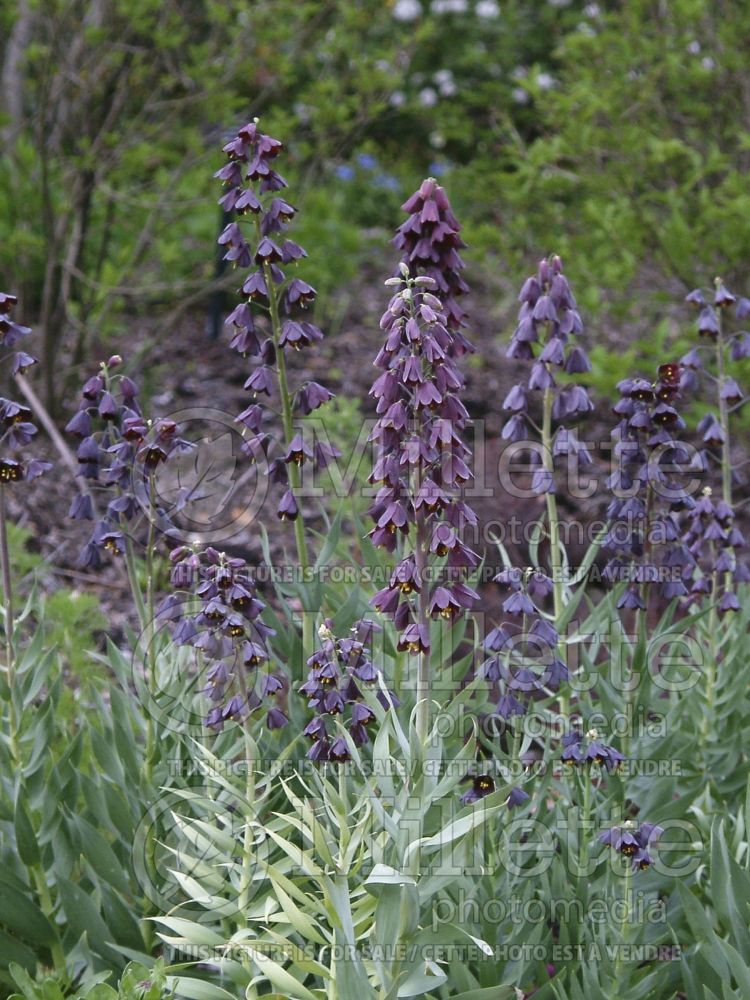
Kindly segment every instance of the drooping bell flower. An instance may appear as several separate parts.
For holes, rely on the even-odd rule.
[[[655,824],[649,823],[642,823],[638,826],[633,820],[626,820],[620,825],[612,827],[600,833],[599,838],[600,842],[612,848],[613,851],[630,859],[633,871],[644,870],[650,867],[654,860],[649,851],[663,832],[663,828]]]

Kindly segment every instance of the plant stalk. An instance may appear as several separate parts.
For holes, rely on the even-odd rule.
[[[248,714],[243,720],[242,726],[244,738],[246,774],[245,791],[247,807],[247,813],[243,841],[242,869],[238,899],[238,907],[241,918],[248,927],[246,912],[249,906],[250,890],[252,883],[252,858],[253,836],[250,816],[256,797],[255,774],[254,768],[255,756],[255,744],[250,732],[250,718]],[[244,665],[240,662],[237,666],[237,674],[239,686],[246,704],[249,694],[246,678],[244,672]]]
[[[155,551],[155,521],[154,512],[156,496],[155,485],[155,474],[149,471],[149,486],[148,490],[149,504],[148,517],[149,525],[146,548],[146,604],[145,611],[148,648],[146,669],[149,695],[152,700],[155,696],[156,678],[156,650],[154,557]],[[149,710],[147,717],[146,749],[144,763],[144,773],[147,781],[151,783],[153,775],[153,767],[156,743],[155,730],[152,714]]]
[[[416,690],[416,731],[421,744],[425,745],[430,730],[431,700],[431,677],[430,650],[418,653],[418,668]],[[427,563],[426,554],[426,540],[424,536],[424,523],[421,513],[417,513],[416,534],[414,555],[417,572],[421,583],[418,599],[418,625],[429,633],[428,600],[425,573]]]
[[[721,310],[717,310],[717,318],[719,330],[716,340],[716,350],[719,420],[723,435],[721,461],[722,483],[722,497],[727,506],[732,507],[732,475],[730,437],[729,407],[726,399],[722,398],[722,391],[726,377],[725,366],[723,327]]]
[[[280,346],[281,326],[276,290],[269,263],[263,263],[263,271],[267,289],[273,340],[276,351],[276,356],[283,428],[287,443],[291,442],[294,433],[292,403],[288,385],[284,348]],[[294,529],[298,560],[303,582],[308,582],[310,562],[301,509],[294,521]],[[313,624],[311,610],[303,606],[302,637],[302,667],[313,651]],[[288,466],[289,485],[299,508],[301,508],[301,479],[300,468],[292,461]]]
[[[558,511],[555,492],[548,491],[545,496],[548,524],[548,536],[550,548],[550,568],[553,584],[553,606],[556,626],[560,622],[565,605],[561,555]],[[554,477],[554,463],[552,451],[552,417],[553,393],[551,388],[546,388],[543,395],[542,452],[543,467],[549,472],[550,477]],[[561,716],[567,716],[569,710],[567,694],[561,689],[559,697]],[[563,645],[558,651],[563,653],[560,658],[565,660]]]
[[[16,715],[15,696],[14,612],[11,570],[7,525],[6,489],[4,484],[0,484],[0,561],[2,565],[6,659],[5,667],[9,694],[9,734],[11,753],[15,762],[20,763],[18,744],[18,720]]]

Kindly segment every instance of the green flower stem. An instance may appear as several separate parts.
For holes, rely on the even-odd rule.
[[[54,924],[54,908],[44,872],[41,865],[33,865],[28,868],[35,882],[41,908],[46,917]],[[50,947],[55,971],[67,975],[65,954],[60,941],[55,941]]]
[[[583,798],[582,813],[580,831],[579,854],[579,868],[580,874],[579,879],[588,884],[589,878],[587,870],[589,855],[589,823],[591,816],[591,805],[593,778],[590,767],[588,771],[582,768]]]
[[[513,738],[511,752],[511,764],[519,759],[520,751],[522,743],[523,733],[523,726],[518,716],[516,718],[514,723]]]
[[[430,650],[418,653],[418,667],[416,691],[416,732],[421,743],[425,745],[430,729],[431,703],[431,677]],[[424,520],[420,512],[416,517],[416,534],[414,554],[417,573],[422,583],[418,597],[418,624],[429,632],[428,601],[426,582],[426,544]]]
[[[263,263],[264,278],[268,292],[269,309],[273,340],[276,351],[277,366],[283,428],[287,443],[291,442],[294,432],[292,406],[292,399],[289,391],[286,368],[285,350],[280,346],[281,328],[277,294],[269,263]],[[303,520],[301,516],[301,483],[300,468],[292,461],[288,466],[289,484],[300,511],[294,522],[294,529],[298,560],[303,582],[307,582],[310,575],[310,562]],[[302,630],[302,665],[313,652],[313,626],[312,613],[309,608],[303,607]]]
[[[730,432],[729,409],[727,400],[722,398],[722,391],[726,377],[725,368],[725,348],[721,310],[717,311],[717,319],[719,330],[716,340],[716,354],[719,419],[723,435],[721,462],[722,482],[722,496],[724,501],[728,506],[732,507],[732,473],[730,443]]]
[[[719,653],[719,625],[716,589],[718,585],[717,574],[713,574],[713,599],[708,619],[708,660],[706,676],[705,702],[703,707],[700,736],[700,744],[705,768],[708,773],[707,747],[714,720],[714,703]],[[711,543],[711,563],[715,563],[715,545]]]
[[[20,763],[18,743],[18,723],[15,706],[15,658],[13,641],[14,637],[14,614],[12,584],[7,526],[6,492],[4,484],[0,484],[0,561],[2,565],[6,659],[5,667],[9,694],[9,734],[11,754],[16,764]]]
[[[131,538],[126,535],[124,541],[124,549],[125,561],[129,585],[131,590],[135,605],[141,630],[145,630],[147,623],[147,617],[146,606],[139,583],[135,555]]]
[[[149,525],[146,548],[146,604],[145,611],[148,647],[146,670],[147,670],[147,684],[150,696],[154,697],[156,685],[155,610],[155,570],[154,566],[155,544],[155,522],[154,513],[156,497],[154,472],[149,472],[149,508],[148,513]],[[152,780],[156,744],[154,723],[150,712],[147,712],[146,748],[144,762],[144,773],[149,785]]]
[[[561,555],[558,511],[555,492],[549,491],[545,495],[548,524],[548,534],[550,549],[550,568],[553,584],[553,605],[556,626],[560,622],[565,605]],[[551,388],[546,388],[543,395],[542,454],[543,466],[550,476],[554,476],[554,464],[552,450],[552,417],[553,393]],[[569,709],[567,694],[561,690],[559,698],[561,716],[567,716]],[[565,659],[564,654],[561,659]]]
[[[15,765],[15,770],[20,771],[21,761],[18,739],[19,721],[16,714],[15,693],[14,612],[11,571],[7,527],[7,515],[5,486],[0,483],[0,558],[2,575],[4,607],[7,682],[9,691],[9,736],[11,756]],[[29,875],[35,884],[41,907],[45,915],[52,920],[54,909],[44,871],[39,864],[28,865]],[[50,947],[55,970],[60,973],[66,974],[65,954],[59,941],[55,941]]]
[[[623,899],[622,916],[618,931],[618,939],[617,943],[619,947],[615,964],[615,973],[614,978],[619,990],[619,985],[621,980],[620,973],[623,962],[623,950],[629,941],[631,925],[631,909],[630,904],[632,873],[630,860],[626,858],[626,868],[623,879]]]
[[[240,916],[248,927],[247,917],[252,879],[253,840],[252,827],[250,821],[250,814],[256,799],[255,772],[256,747],[250,731],[250,718],[248,715],[243,721],[246,775],[245,792],[247,807],[247,814],[243,842],[242,869],[238,900],[238,907]],[[246,704],[249,693],[246,678],[244,672],[244,664],[240,663],[236,666],[239,687]]]

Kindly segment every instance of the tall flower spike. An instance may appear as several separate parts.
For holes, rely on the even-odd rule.
[[[528,379],[512,388],[504,400],[504,408],[510,415],[501,432],[503,439],[512,442],[527,441],[530,434],[528,413],[530,402],[536,393],[541,393],[540,453],[536,446],[530,451],[536,464],[531,483],[532,490],[545,498],[550,575],[552,580],[555,621],[559,620],[564,606],[563,564],[554,472],[561,459],[574,468],[590,465],[592,460],[586,447],[569,427],[592,409],[586,390],[574,381],[559,387],[554,377],[557,370],[573,376],[590,371],[591,366],[585,352],[574,340],[584,330],[574,295],[564,274],[560,256],[541,260],[536,274],[526,279],[519,294],[518,323],[507,351],[507,356],[532,363]],[[560,710],[564,713],[567,708],[567,696],[561,693]]]
[[[478,557],[460,539],[465,524],[476,525],[476,515],[461,498],[461,488],[472,476],[466,461],[471,452],[461,437],[469,418],[457,395],[464,382],[447,351],[451,341],[440,302],[429,289],[435,284],[431,278],[409,278],[404,274],[395,293],[381,322],[388,337],[375,363],[385,370],[370,390],[377,401],[378,419],[370,437],[377,445],[377,459],[369,481],[382,484],[369,511],[376,525],[371,534],[374,544],[394,552],[401,537],[409,549],[394,569],[389,584],[372,601],[377,609],[392,615],[402,633],[400,646],[414,651],[429,644],[427,616],[449,618],[469,607],[477,597],[464,582],[467,573],[478,564]],[[445,559],[445,579],[431,588],[425,573],[428,562],[440,563]],[[415,605],[420,604],[424,613],[420,614]]]
[[[275,168],[276,158],[283,148],[281,142],[260,131],[257,118],[243,127],[224,147],[229,162],[214,175],[228,188],[219,203],[227,213],[235,212],[239,220],[229,222],[217,240],[225,250],[224,259],[248,271],[241,288],[242,300],[225,322],[234,329],[230,346],[242,355],[260,359],[244,386],[256,396],[279,391],[284,439],[279,446],[263,427],[265,412],[256,400],[235,419],[243,428],[245,454],[253,461],[261,455],[270,456],[269,477],[286,488],[276,509],[279,519],[296,521],[300,512],[300,465],[311,461],[316,468],[325,467],[326,456],[306,445],[292,447],[301,441],[301,431],[295,429],[294,419],[307,415],[329,400],[332,394],[317,382],[304,382],[293,395],[287,380],[287,352],[304,349],[323,338],[321,330],[309,320],[310,308],[316,299],[316,289],[289,270],[308,254],[297,243],[283,236],[296,210],[279,194],[288,184]],[[302,565],[308,565],[306,545],[301,527],[297,531],[298,554]],[[266,329],[255,321],[265,314]],[[250,226],[243,224],[249,216]]]
[[[265,604],[257,597],[256,586],[244,559],[228,556],[209,547],[201,551],[182,546],[171,551],[173,593],[163,601],[158,613],[160,618],[173,624],[175,642],[199,650],[207,681],[203,692],[212,704],[205,717],[206,726],[220,731],[228,720],[243,721],[258,710],[264,710],[266,728],[271,731],[285,726],[289,720],[277,701],[289,687],[282,675],[270,670],[270,653],[267,640],[276,633],[263,622],[262,614]]]
[[[376,458],[370,481],[381,485],[369,512],[376,524],[371,534],[374,544],[401,553],[388,585],[373,598],[374,607],[393,618],[399,633],[398,648],[419,655],[418,702],[418,729],[426,736],[425,703],[429,693],[429,618],[451,619],[471,607],[478,596],[465,581],[480,559],[462,540],[464,527],[477,524],[476,516],[462,496],[462,487],[471,477],[470,450],[462,438],[470,418],[458,394],[465,384],[453,357],[461,352],[439,292],[450,285],[445,273],[441,283],[432,275],[414,275],[412,266],[402,261],[398,275],[385,283],[395,290],[380,324],[386,339],[374,362],[383,371],[370,389],[379,415],[370,438],[376,443]],[[433,216],[441,210],[453,219],[445,193],[428,185]],[[405,205],[412,210],[424,195],[419,193]]]
[[[668,600],[688,595],[683,577],[691,572],[695,559],[688,547],[681,540],[679,514],[696,503],[686,490],[686,480],[693,479],[687,449],[679,442],[678,434],[685,424],[677,409],[681,369],[677,364],[660,365],[655,383],[642,378],[624,379],[618,385],[621,397],[613,410],[621,419],[613,434],[615,467],[608,484],[615,496],[607,508],[609,527],[604,547],[615,553],[605,571],[611,583],[624,578],[630,583],[618,600],[618,609],[645,610],[650,585],[657,583],[662,597]]]
[[[149,516],[158,518],[158,528],[167,533],[172,526],[168,512],[161,507],[151,510],[153,495],[150,482],[157,469],[173,455],[188,451],[192,446],[178,436],[176,423],[168,419],[146,420],[138,402],[138,387],[132,379],[116,371],[122,359],[116,356],[101,365],[99,373],[89,378],[83,386],[78,410],[64,428],[79,440],[77,451],[79,475],[86,480],[87,489],[72,501],[68,516],[76,520],[95,520],[92,535],[80,554],[80,566],[96,568],[102,565],[104,552],[117,556],[123,552],[128,524],[144,509],[149,509]],[[96,519],[92,497],[104,497],[105,512]]]
[[[32,411],[25,405],[6,398],[0,398],[0,486],[36,479],[51,467],[51,463],[31,458],[27,453],[28,447],[38,430],[32,420]],[[0,347],[13,348],[21,340],[30,334],[30,328],[18,324],[11,318],[11,310],[17,303],[17,297],[0,291]],[[21,373],[37,361],[31,356],[21,350],[12,355],[11,370],[13,375]]]
[[[544,435],[542,461],[533,478],[532,489],[541,494],[555,493],[554,475],[555,459],[563,457],[583,465],[591,465],[591,456],[586,448],[566,425],[577,421],[592,409],[586,390],[572,381],[559,387],[555,379],[555,371],[575,376],[590,371],[591,366],[585,351],[573,340],[584,331],[574,295],[564,274],[559,255],[540,261],[537,273],[526,279],[519,295],[518,323],[507,351],[507,357],[531,362],[529,378],[514,387],[505,398],[503,407],[510,415],[502,430],[503,438],[510,441],[527,440],[530,429],[526,417],[532,396],[537,390],[543,393]],[[552,423],[557,423],[557,430],[552,437]]]
[[[693,290],[685,300],[697,310],[697,329],[701,342],[680,359],[684,367],[681,384],[684,389],[697,390],[701,372],[706,372],[715,388],[714,409],[703,416],[698,425],[704,448],[695,466],[706,472],[718,467],[721,477],[721,500],[724,512],[719,522],[733,521],[733,488],[738,476],[733,463],[731,439],[731,413],[746,402],[747,396],[731,373],[731,365],[750,356],[750,333],[742,327],[750,312],[750,300],[733,294],[720,278],[715,278],[713,296],[700,289]],[[724,610],[731,610],[733,602],[730,593],[734,581],[748,581],[750,574],[745,564],[735,559],[732,573],[724,578]],[[729,558],[725,545],[722,562]],[[731,534],[738,536],[738,528],[732,527]],[[688,536],[693,529],[688,525]]]

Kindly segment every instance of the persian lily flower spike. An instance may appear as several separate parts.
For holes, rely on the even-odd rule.
[[[462,437],[470,418],[458,395],[465,383],[454,359],[468,349],[468,341],[452,332],[463,319],[452,296],[456,291],[457,255],[435,251],[432,270],[444,268],[440,281],[432,274],[413,274],[423,262],[414,257],[415,243],[409,263],[402,261],[398,275],[385,283],[395,290],[380,324],[386,339],[374,362],[383,371],[372,386],[378,417],[370,438],[376,444],[376,458],[370,482],[381,485],[369,512],[374,521],[373,543],[399,555],[388,585],[373,598],[373,606],[393,619],[399,634],[398,649],[417,655],[417,730],[424,740],[429,729],[430,669],[430,618],[449,620],[469,609],[478,597],[466,580],[480,558],[461,540],[465,527],[477,524],[476,514],[462,498],[462,489],[471,477],[470,450]],[[430,180],[403,207],[410,213],[411,233],[424,224],[424,240],[440,245],[456,227],[445,192]],[[452,303],[450,317],[441,297],[441,288]]]
[[[177,425],[170,419],[149,420],[143,414],[138,400],[139,388],[131,378],[116,371],[123,359],[116,355],[100,366],[99,373],[89,378],[83,386],[78,410],[64,428],[79,440],[77,451],[79,473],[88,488],[73,499],[69,512],[71,519],[95,521],[91,538],[80,553],[79,565],[88,568],[100,568],[105,554],[116,556],[128,551],[130,539],[128,526],[142,513],[146,513],[150,523],[167,532],[171,526],[169,512],[156,503],[155,477],[159,468],[173,456],[190,450],[192,446],[177,435]],[[100,517],[95,514],[95,501],[104,497],[106,506]]]
[[[323,469],[337,452],[319,442],[314,448],[305,438],[298,421],[331,399],[331,392],[315,381],[306,381],[293,392],[288,379],[288,355],[320,341],[324,335],[308,316],[317,294],[314,288],[294,273],[298,261],[308,256],[301,246],[283,235],[297,210],[279,194],[288,184],[275,168],[276,159],[283,149],[282,142],[260,131],[257,118],[243,127],[224,147],[229,162],[215,174],[227,189],[219,204],[239,217],[227,225],[217,241],[225,250],[224,259],[248,272],[241,289],[242,300],[226,320],[234,330],[230,346],[243,356],[260,359],[244,385],[256,398],[236,419],[243,429],[245,454],[252,460],[271,458],[267,466],[269,478],[285,487],[277,509],[279,519],[293,521],[300,567],[306,571],[310,562],[301,515],[301,468],[306,462]],[[256,397],[278,393],[283,431],[283,440],[277,443],[263,426],[266,414]],[[255,323],[261,315],[265,315],[267,327]]]
[[[744,329],[732,329],[732,315],[736,324],[742,324],[750,315],[750,299],[733,295],[721,279],[716,278],[712,297],[699,289],[692,290],[685,300],[698,311],[697,328],[701,343],[681,358],[683,369],[681,384],[685,390],[696,390],[701,373],[715,388],[715,409],[704,415],[698,425],[704,447],[701,453],[703,471],[718,466],[721,476],[721,501],[706,501],[704,508],[716,503],[720,523],[732,539],[731,548],[738,549],[742,544],[741,536],[734,522],[733,489],[739,479],[732,455],[731,417],[747,403],[747,395],[732,375],[731,365],[750,357],[750,332]],[[736,557],[736,553],[720,561],[733,564],[724,571],[724,588],[726,596],[722,610],[731,610],[732,599],[729,595],[735,583],[750,581],[750,573],[746,565]],[[725,540],[716,537],[712,540],[726,550]]]
[[[613,435],[615,468],[608,485],[615,495],[607,508],[608,534],[603,546],[614,553],[605,571],[611,583],[624,578],[629,584],[618,599],[617,608],[645,611],[651,584],[657,585],[661,596],[668,601],[688,595],[683,578],[690,573],[695,560],[689,548],[681,540],[679,515],[696,504],[688,490],[692,478],[688,453],[678,436],[685,424],[676,407],[680,396],[680,365],[666,364],[659,367],[656,382],[641,378],[624,379],[618,385],[621,397],[613,410],[621,419]]]
[[[505,398],[503,407],[510,415],[502,430],[502,438],[512,442],[527,440],[533,420],[529,411],[532,397],[537,391],[542,394],[541,450],[541,462],[533,477],[532,490],[546,497],[550,559],[555,615],[557,620],[563,611],[563,586],[558,517],[554,473],[558,458],[576,462],[579,467],[591,464],[591,455],[569,426],[590,412],[592,405],[584,388],[573,381],[559,386],[555,378],[556,371],[572,376],[590,372],[591,366],[585,351],[574,340],[582,334],[583,326],[575,298],[565,275],[560,257],[554,256],[540,262],[537,273],[526,279],[519,294],[518,323],[507,351],[507,357],[532,363],[527,382],[515,385]]]

